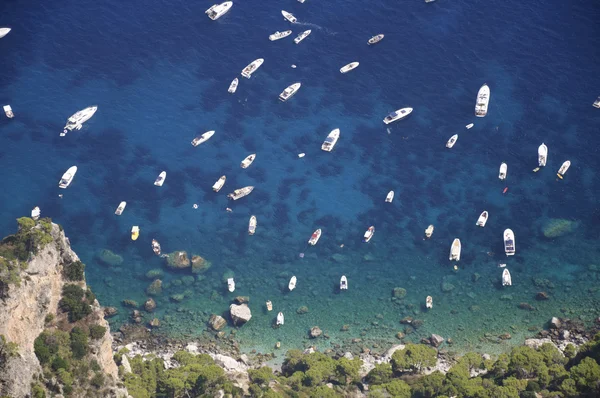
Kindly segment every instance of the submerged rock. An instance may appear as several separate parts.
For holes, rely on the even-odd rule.
[[[111,317],[117,315],[118,311],[118,309],[114,307],[104,307],[104,317],[109,318],[107,317]]]
[[[406,289],[399,287],[395,287],[392,292],[392,296],[396,298],[403,298],[405,297],[407,293]]]
[[[548,238],[552,238],[559,237],[572,232],[579,226],[579,222],[563,219],[550,219],[544,223],[542,227],[542,232],[544,236]]]
[[[211,262],[208,261],[202,257],[198,255],[192,255],[191,263],[192,269],[192,273],[196,274],[199,273],[203,273],[207,271],[211,266]]]
[[[449,292],[455,289],[455,287],[452,283],[448,282],[443,282],[441,286],[441,290],[444,292]]]
[[[154,318],[149,322],[149,326],[155,328],[160,327],[160,320],[158,318]]]
[[[222,317],[218,315],[214,314],[210,316],[209,323],[210,326],[213,330],[218,331],[223,328],[226,324],[226,320]]]
[[[432,334],[430,338],[431,345],[437,348],[438,347],[444,342],[444,338],[441,336],[436,334]]]
[[[156,303],[152,298],[148,298],[144,304],[144,308],[147,312],[151,312],[155,310],[156,308]]]
[[[247,304],[242,304],[238,305],[234,304],[230,304],[230,315],[235,326],[241,325],[249,321],[252,316],[251,311]]]
[[[307,306],[300,306],[296,311],[296,313],[301,315],[309,312],[309,310]]]
[[[249,303],[249,296],[237,296],[234,298],[234,302],[237,304],[240,304]]]
[[[162,293],[162,282],[160,279],[156,279],[150,284],[146,290],[147,295],[158,295]]]
[[[138,308],[139,306],[139,305],[136,301],[127,299],[122,301],[122,305],[126,307],[134,308]]]
[[[315,338],[319,337],[322,333],[322,330],[317,326],[315,326],[311,328],[310,331],[309,336],[310,334],[310,338]]]
[[[123,257],[107,249],[103,249],[98,253],[97,257],[100,262],[106,264],[104,265],[113,266],[118,266],[122,264],[123,262]]]
[[[152,269],[145,274],[146,278],[150,279],[151,280],[160,279],[164,274],[162,270],[158,269]]]
[[[550,324],[551,328],[560,329],[561,325],[562,325],[560,319],[556,317],[552,317],[550,321]]]
[[[183,269],[187,268],[191,266],[191,262],[186,252],[184,251],[177,251],[167,255],[166,257],[167,266],[171,268],[178,269]]]

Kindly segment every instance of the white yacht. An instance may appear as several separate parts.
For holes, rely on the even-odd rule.
[[[370,226],[366,232],[364,234],[363,238],[363,242],[368,243],[372,238],[374,234],[375,230],[374,226]]]
[[[288,31],[282,31],[284,32],[277,31],[269,36],[269,39],[270,41],[274,41],[279,40],[288,36],[293,32],[290,30],[286,30]]]
[[[11,30],[11,28],[3,27],[4,28],[0,28],[0,38],[2,38],[8,34]]]
[[[483,227],[486,225],[488,218],[488,213],[487,211],[483,211],[480,215],[476,223],[477,226]]]
[[[320,230],[322,229],[318,229],[316,230],[315,230],[311,236],[311,237],[308,242],[309,245],[316,245],[321,236],[322,231]]]
[[[501,180],[505,180],[507,176],[507,164],[503,162],[500,167],[499,172],[499,179]]]
[[[375,44],[379,42],[384,38],[384,34],[379,34],[372,37],[368,40],[368,44],[370,45]]]
[[[228,87],[228,92],[232,94],[236,92],[239,82],[238,77],[234,78],[230,84],[229,89]]]
[[[159,256],[161,255],[161,247],[158,241],[154,239],[153,239],[151,243],[152,243],[152,248],[154,253]]]
[[[504,232],[504,242],[505,252],[507,256],[511,256],[515,254],[516,249],[515,248],[515,237],[513,231],[510,229],[506,229]]]
[[[297,18],[292,14],[284,10],[281,11],[281,12],[285,19],[292,23],[296,23],[297,22]]]
[[[247,168],[252,164],[256,157],[256,154],[252,154],[248,156],[241,162],[241,168],[245,169]]]
[[[352,62],[348,64],[339,69],[342,74],[344,74],[354,69],[359,66],[359,62]]]
[[[390,203],[393,201],[394,197],[394,191],[392,190],[390,191],[389,191],[386,197],[385,202]]]
[[[401,120],[408,116],[413,110],[413,108],[408,107],[406,108],[402,108],[388,114],[383,120],[384,124],[389,124],[398,120]]]
[[[279,99],[284,102],[286,101],[294,95],[298,91],[301,86],[301,83],[294,83],[282,91],[279,96]]]
[[[69,118],[65,126],[63,131],[59,136],[64,136],[70,131],[74,130],[79,130],[83,127],[83,123],[87,121],[94,115],[97,110],[98,106],[91,106],[77,112]]]
[[[511,286],[512,284],[511,275],[508,269],[505,268],[503,271],[502,276],[502,285],[505,286]]]
[[[276,325],[278,325],[279,326],[284,325],[284,314],[281,312],[279,312],[276,319]]]
[[[468,129],[471,129],[474,125],[474,123],[471,123],[465,126],[467,130]]]
[[[434,225],[429,225],[427,229],[425,231],[425,235],[427,239],[431,238],[432,234],[434,230]]]
[[[242,70],[241,75],[244,77],[249,79],[254,72],[264,63],[264,58],[260,58],[253,61],[247,66]]]
[[[235,283],[234,278],[228,278],[227,280],[228,288],[229,292],[234,292],[235,290]]]
[[[59,182],[59,188],[63,188],[64,189],[68,187],[71,183],[77,171],[77,166],[72,166],[64,173],[60,181]]]
[[[426,308],[431,309],[433,305],[432,300],[432,296],[427,296],[426,299]]]
[[[126,201],[122,201],[118,206],[115,212],[116,215],[121,215],[123,212],[127,204]]]
[[[230,199],[235,200],[239,199],[248,195],[253,191],[254,187],[255,186],[247,186],[242,188],[234,190],[235,191],[231,193],[226,196]]]
[[[31,218],[34,220],[38,220],[40,216],[41,212],[40,208],[36,206],[36,207],[33,208],[31,212]]]
[[[448,148],[452,148],[455,144],[458,138],[458,134],[455,134],[447,141],[446,146]]]
[[[324,151],[331,152],[338,140],[340,135],[340,130],[336,128],[329,133],[322,145],[321,149]]]
[[[231,1],[227,1],[220,4],[215,4],[212,6],[207,10],[205,12],[211,20],[216,20],[218,19],[225,14],[230,10],[233,4],[233,2]]]
[[[348,288],[348,284],[347,279],[345,275],[343,275],[340,279],[340,290],[347,290]]]
[[[223,175],[214,183],[212,187],[213,191],[217,192],[221,191],[220,190],[224,185],[226,181],[226,177],[227,176]]]
[[[563,163],[558,171],[557,176],[561,179],[563,179],[564,175],[570,167],[571,163],[569,160],[568,160]]]
[[[475,109],[475,116],[480,117],[485,117],[488,111],[488,107],[490,98],[490,90],[486,83],[479,90],[478,92]]]
[[[5,105],[3,107],[5,114],[8,118],[13,118],[14,116],[14,114],[10,105]]]
[[[594,107],[599,108],[600,108],[600,95],[593,104]]]
[[[290,291],[294,290],[296,286],[297,280],[296,276],[292,276],[289,282],[288,287]]]
[[[166,171],[162,171],[156,179],[154,183],[155,186],[159,186],[160,187],[164,184],[166,177]]]
[[[209,139],[214,135],[215,131],[210,131],[203,133],[204,134],[198,136],[192,140],[191,144],[195,147],[205,142]]]
[[[461,244],[460,240],[461,239],[455,238],[451,246],[451,252],[450,250],[449,260],[454,261],[458,261],[460,260],[461,250]]]
[[[547,146],[543,143],[539,146],[538,151],[538,163],[540,167],[546,166],[548,151],[548,150]]]
[[[310,35],[311,31],[310,29],[299,34],[294,40],[295,43],[298,44],[308,36]]]
[[[256,216],[253,215],[250,217],[248,231],[249,235],[254,235],[256,231],[257,221]]]

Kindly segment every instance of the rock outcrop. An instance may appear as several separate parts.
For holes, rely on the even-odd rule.
[[[230,309],[230,315],[232,319],[234,325],[238,326],[243,324],[247,322],[251,319],[252,315],[250,309],[247,304],[235,305],[237,304],[231,304]]]

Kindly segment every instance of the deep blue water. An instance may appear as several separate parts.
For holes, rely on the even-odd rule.
[[[0,118],[0,163],[4,182],[0,197],[0,230],[4,236],[15,230],[15,219],[39,205],[43,214],[63,225],[77,253],[87,265],[87,277],[102,304],[119,306],[121,315],[110,321],[118,327],[128,315],[119,303],[126,298],[145,301],[146,271],[162,267],[169,287],[157,300],[163,333],[200,335],[210,314],[226,312],[233,295],[249,295],[254,318],[237,333],[243,347],[270,347],[280,339],[286,348],[304,345],[307,329],[317,324],[333,337],[324,346],[354,337],[390,340],[405,327],[397,321],[408,315],[426,321],[410,339],[434,333],[453,338],[457,347],[490,347],[479,339],[485,330],[497,335],[508,331],[520,338],[559,312],[588,321],[599,314],[599,296],[593,285],[600,276],[591,265],[599,263],[598,156],[600,111],[590,106],[599,94],[600,7],[596,1],[435,1],[335,1],[235,2],[232,11],[214,23],[203,14],[212,2],[83,0],[55,2],[0,2],[0,26],[11,26],[12,32],[0,41],[0,102],[13,106],[15,119]],[[165,253],[183,249],[211,260],[213,267],[189,286],[176,286],[186,273],[169,273],[150,248],[152,238],[159,240]],[[100,108],[82,130],[58,137],[67,118],[76,111],[95,104]],[[551,217],[579,222],[571,233],[557,239],[544,238],[540,228]],[[262,56],[266,63],[231,96],[227,85],[249,62]],[[484,82],[492,88],[489,114],[483,119],[473,117],[476,92]],[[516,234],[517,256],[505,259],[501,232],[509,226]],[[410,118],[385,127],[381,120],[388,112],[406,106],[415,108]],[[97,262],[97,253],[105,247],[125,258],[122,266],[106,267]],[[464,251],[456,273],[447,258],[453,238],[460,237]],[[321,152],[320,145],[331,129],[340,127],[341,137],[332,153]],[[511,289],[499,289],[499,262],[506,262],[514,277]],[[73,164],[80,169],[66,192],[56,187],[61,174]],[[228,202],[226,194],[244,185],[256,185],[254,193],[236,202]],[[281,103],[276,96],[287,86],[299,80],[303,87],[289,102]],[[548,165],[536,174],[537,147],[543,142],[549,147]],[[194,149],[188,142],[206,130],[217,130],[212,140]],[[405,303],[392,304],[389,293],[396,286],[407,288]],[[221,275],[233,270],[238,289],[229,295]],[[286,313],[286,326],[276,330],[269,326],[278,310]],[[268,34],[290,28],[294,33],[286,39],[270,43]],[[319,245],[308,248],[306,241],[317,227],[324,229]],[[567,158],[573,163],[564,180],[557,182],[556,171]],[[489,210],[491,219],[483,230],[474,226],[480,211]],[[335,288],[342,273],[348,276],[350,290],[340,295]],[[374,224],[377,232],[369,245],[360,242],[365,229]],[[228,179],[221,193],[212,193],[211,185],[224,173]],[[248,219],[253,213],[258,219],[257,235],[247,236]],[[244,171],[238,165],[249,153],[258,153],[255,163]],[[281,8],[294,13],[300,22],[292,26],[282,19]],[[360,61],[358,69],[342,76],[338,68],[352,61]],[[536,303],[535,292],[550,288],[551,300]],[[366,40],[378,32],[387,35],[377,46],[367,46]],[[298,287],[293,293],[285,292],[290,275],[298,276]],[[291,39],[307,28],[313,33],[297,46]],[[140,225],[141,238],[133,243],[128,235],[132,225]],[[163,188],[152,183],[162,169],[169,173]],[[507,181],[496,178],[502,161],[508,164]],[[452,150],[445,149],[446,140],[457,132],[460,138]],[[121,218],[112,214],[121,200],[129,202]],[[434,310],[423,312],[425,296],[434,296]],[[433,239],[423,241],[423,229],[434,223]],[[538,310],[529,312],[517,308],[519,302],[531,302]],[[175,304],[168,296],[186,291],[187,299]],[[548,279],[554,287],[534,285],[532,278]],[[440,291],[444,281],[457,286],[450,293]],[[397,196],[391,205],[383,201],[392,188]],[[267,298],[274,302],[273,314],[263,308]],[[308,305],[309,314],[295,315],[300,305]],[[343,324],[350,324],[349,332],[337,332]],[[474,272],[483,278],[473,283]]]

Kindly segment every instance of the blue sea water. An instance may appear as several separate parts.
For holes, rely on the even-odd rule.
[[[435,332],[453,340],[454,349],[502,350],[540,329],[551,316],[567,316],[589,322],[600,315],[599,264],[598,155],[600,111],[590,106],[599,93],[600,6],[594,1],[417,1],[334,1],[236,2],[230,12],[216,22],[203,15],[212,2],[164,1],[69,0],[58,2],[0,2],[0,26],[11,26],[12,32],[0,41],[0,102],[13,106],[15,119],[0,118],[0,162],[4,184],[0,196],[0,230],[4,236],[15,231],[15,220],[36,206],[63,226],[75,250],[86,264],[87,279],[103,305],[118,306],[120,314],[109,321],[116,328],[128,319],[128,310],[120,305],[123,299],[145,301],[149,269],[163,269],[165,286],[154,315],[162,322],[160,333],[188,337],[207,336],[206,323],[211,313],[226,313],[235,295],[248,295],[254,318],[235,333],[243,349],[270,350],[277,340],[287,347],[348,345],[360,338],[362,347],[385,346],[402,330],[414,342]],[[165,253],[183,250],[211,261],[210,271],[190,281],[188,272],[172,273],[150,248],[152,238],[159,240]],[[92,104],[100,108],[82,130],[58,137],[68,116]],[[551,217],[573,221],[573,231],[558,238],[545,238],[541,229]],[[483,119],[473,117],[476,92],[484,82],[492,88],[489,114]],[[415,108],[411,117],[386,127],[381,121],[388,112],[406,106]],[[508,259],[503,253],[502,230],[515,231],[517,255]],[[332,153],[321,152],[320,145],[331,129],[339,128],[342,135]],[[462,239],[462,255],[456,272],[447,258],[454,237]],[[56,186],[63,172],[73,164],[80,168],[71,186],[63,191]],[[123,263],[109,268],[97,260],[102,248],[123,256]],[[239,77],[240,70],[259,56],[266,61],[250,80]],[[251,195],[234,203],[225,194],[245,185],[257,186]],[[276,96],[294,81],[303,83],[299,92],[284,104]],[[537,173],[537,147],[543,142],[549,147],[548,165]],[[501,288],[499,263],[506,263],[512,274],[513,287]],[[208,129],[217,131],[208,142],[194,149],[189,141]],[[307,340],[309,328],[318,324],[330,339]],[[268,34],[290,28],[294,33],[286,39],[270,43]],[[568,158],[573,163],[563,181],[556,178],[557,168]],[[484,230],[474,226],[480,211],[488,210],[491,216]],[[317,246],[309,247],[306,241],[317,227],[324,231]],[[258,155],[253,165],[244,171],[238,165],[250,152]],[[234,273],[238,290],[228,294],[224,276]],[[278,310],[286,314],[286,324],[277,330],[271,327]],[[228,179],[222,191],[214,194],[211,185],[224,173]],[[360,61],[358,69],[342,76],[338,68],[352,61]],[[255,236],[246,234],[250,214],[259,218]],[[362,234],[371,224],[377,228],[371,243],[362,243]],[[398,321],[407,316],[424,321],[417,330]],[[503,182],[496,178],[501,161],[508,164],[508,179]],[[393,287],[406,288],[406,299],[391,301]],[[295,14],[299,23],[291,25],[281,17],[281,8]],[[336,287],[342,274],[348,277],[350,290],[340,293]],[[167,170],[167,180],[160,189],[152,183],[161,170]],[[381,43],[368,47],[366,40],[379,32],[387,35]],[[307,28],[313,33],[297,46],[291,39]],[[237,75],[241,82],[235,95],[226,93],[230,82]],[[140,225],[141,235],[135,243],[129,238],[131,226]],[[460,138],[452,150],[444,148],[448,138],[457,132]],[[113,212],[122,199],[129,203],[122,217]],[[286,285],[293,274],[298,278],[297,289],[288,293]],[[423,241],[423,230],[434,223],[433,238]],[[392,204],[383,202],[389,189],[397,194]],[[534,300],[538,291],[550,293],[547,301]],[[433,296],[433,310],[423,308],[427,295]],[[531,312],[517,307],[523,301],[535,307]],[[509,332],[514,338],[500,341],[495,336]],[[272,300],[274,312],[266,312],[264,301]],[[309,307],[308,314],[295,314],[300,305]],[[186,294],[180,303],[170,299],[173,294]]]

